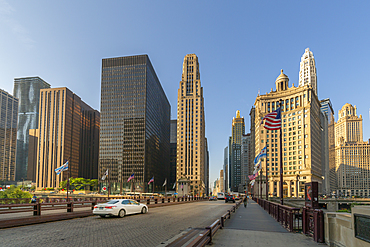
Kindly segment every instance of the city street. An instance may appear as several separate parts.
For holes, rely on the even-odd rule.
[[[185,230],[189,228],[204,228],[212,223],[234,205],[233,203],[226,203],[223,201],[206,201],[155,208],[151,208],[147,214],[143,214],[127,216],[123,218],[102,218],[95,216],[42,224],[6,229],[0,230],[1,246],[109,246],[158,246]]]

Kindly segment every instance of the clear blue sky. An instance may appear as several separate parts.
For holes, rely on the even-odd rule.
[[[259,90],[263,94],[270,91],[281,69],[290,77],[290,84],[298,85],[299,61],[307,46],[313,51],[317,65],[319,99],[330,98],[334,107],[336,120],[340,108],[346,103],[357,105],[358,113],[363,115],[364,140],[370,139],[369,60],[370,2],[360,1],[165,1],[12,1],[0,0],[0,87],[9,93],[13,93],[13,82],[15,77],[39,76],[55,87],[66,86],[81,97],[84,101],[96,109],[100,109],[101,58],[142,54],[148,54],[170,102],[172,107],[172,119],[176,118],[176,104],[183,59],[186,54],[195,53],[199,58],[206,113],[206,135],[208,139],[210,155],[210,183],[217,178],[223,163],[223,150],[231,133],[231,121],[238,109],[245,118],[247,131],[250,125],[249,113]]]

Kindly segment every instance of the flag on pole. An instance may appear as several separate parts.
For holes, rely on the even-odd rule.
[[[250,181],[251,187],[253,187],[255,182],[255,180],[251,180],[253,181]]]
[[[148,185],[152,182],[154,182],[154,177],[153,177],[149,180]]]
[[[165,179],[164,184],[161,186],[165,186],[167,183],[167,179]]]
[[[174,190],[176,187],[176,183],[175,181],[173,188]]]
[[[254,174],[258,173],[261,169],[262,168],[261,163],[260,161],[254,168],[253,174]]]
[[[258,171],[256,174],[250,175],[248,177],[250,180],[251,181],[255,179],[258,175]]]
[[[63,171],[69,170],[68,169],[68,165],[69,161],[67,161],[67,162],[58,168],[55,169],[56,174],[58,175]]]
[[[108,175],[108,169],[107,169],[102,178],[101,179],[101,180],[105,180]]]
[[[279,107],[274,111],[268,114],[262,119],[261,124],[263,123],[263,120],[267,120],[265,122],[264,128],[270,130],[274,130],[281,129],[281,108]]]
[[[134,178],[134,173],[128,178],[127,182],[128,182],[132,179]]]
[[[255,157],[254,162],[255,166],[260,160],[260,159],[267,156],[267,147],[266,145],[256,157]]]

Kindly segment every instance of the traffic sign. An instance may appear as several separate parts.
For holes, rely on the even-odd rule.
[[[106,192],[106,187],[105,186],[102,188],[104,192],[105,190]]]

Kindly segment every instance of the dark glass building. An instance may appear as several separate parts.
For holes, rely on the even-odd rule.
[[[172,186],[176,183],[176,172],[177,152],[177,120],[175,119],[176,120],[171,120],[170,131],[170,176],[169,185]]]
[[[14,81],[13,96],[19,99],[18,125],[17,136],[17,143],[16,166],[16,180],[20,181],[28,179],[34,181],[34,176],[29,177],[27,176],[28,162],[29,136],[29,130],[38,128],[39,107],[40,93],[40,89],[50,88],[50,84],[49,84],[39,77],[26,77],[24,78],[15,78]]]
[[[101,122],[99,164],[99,177],[101,177],[108,168],[112,193],[122,193],[134,190],[138,192],[149,191],[148,182],[154,176],[155,191],[164,190],[163,184],[166,178],[168,184],[170,165],[170,105],[168,100],[151,63],[147,55],[123,57],[102,59],[101,100]],[[136,174],[132,183],[127,181],[132,173]]]

